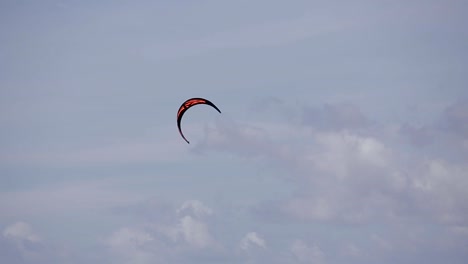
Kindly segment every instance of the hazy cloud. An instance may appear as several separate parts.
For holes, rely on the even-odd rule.
[[[264,239],[263,239],[255,232],[248,232],[240,242],[240,248],[244,250],[248,250],[252,247],[254,246],[264,248],[266,248],[266,244]]]
[[[324,263],[324,254],[320,248],[318,246],[314,245],[309,245],[304,242],[305,241],[299,240],[294,241],[294,242],[291,247],[291,251],[298,263],[318,263],[316,264]]]
[[[360,111],[359,107],[350,103],[340,103],[338,104],[326,104],[320,108],[308,106],[304,110],[302,119],[304,124],[309,125],[317,129],[333,131],[341,130],[345,129],[349,130],[353,130],[367,127],[373,123]]]

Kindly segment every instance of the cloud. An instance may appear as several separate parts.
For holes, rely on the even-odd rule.
[[[9,241],[13,243],[16,249],[20,255],[22,260],[26,262],[33,261],[41,261],[44,257],[44,246],[39,236],[34,232],[29,224],[20,221],[6,227],[3,232],[3,237]]]
[[[174,242],[180,242],[194,248],[200,249],[212,247],[215,247],[216,242],[210,232],[207,224],[204,220],[204,216],[209,216],[213,213],[212,209],[206,206],[198,200],[186,200],[179,208],[175,210],[177,214],[175,223],[156,223],[155,229],[163,233]]]
[[[163,1],[79,3],[61,11],[49,3],[3,5],[2,60],[6,65],[1,84],[0,216],[0,263],[289,263],[312,262],[349,263],[466,263],[468,246],[467,167],[468,150],[466,109],[466,54],[462,39],[466,34],[466,5],[458,1],[387,1],[383,4],[368,0],[347,3],[334,1],[233,1],[228,5],[213,0],[198,2]],[[206,128],[201,144],[184,145],[174,123],[173,108],[178,96],[194,92],[225,96],[219,121]],[[238,103],[261,94],[268,96],[255,102],[255,107],[247,109]],[[71,248],[73,258],[60,258],[62,248],[50,242]],[[436,116],[430,116],[453,98],[461,98]],[[250,205],[259,209],[257,215],[248,214]],[[155,194],[171,202],[150,199]],[[410,114],[405,105],[421,110]],[[331,102],[312,105],[326,98]],[[304,108],[296,97],[307,102]],[[105,244],[95,244],[103,236]],[[198,125],[192,135],[195,143]]]
[[[13,243],[3,237],[0,237],[0,260],[2,263],[21,264],[26,263],[19,248]]]
[[[0,262],[5,263],[19,264],[34,263],[62,263],[67,260],[66,252],[63,247],[55,246],[46,241],[41,236],[40,237],[29,223],[23,221],[19,221],[5,227],[0,238]]]
[[[184,239],[188,244],[197,248],[205,248],[209,246],[213,245],[214,241],[212,237],[208,231],[206,224],[200,221],[189,216],[184,216],[180,221],[179,225],[176,230],[182,235]]]
[[[304,144],[298,147],[284,143],[267,142],[268,133],[266,139],[246,133],[240,133],[236,131],[243,131],[243,126],[235,127],[230,130],[224,131],[229,128],[222,126],[218,132],[230,138],[220,143],[209,142],[203,147],[215,147],[215,149],[236,153],[249,152],[251,148],[256,149],[255,157],[260,156],[276,166],[285,166],[295,173],[288,177],[300,185],[299,189],[310,190],[292,199],[286,207],[288,212],[305,219],[317,219],[328,220],[336,218],[361,218],[372,211],[368,206],[377,209],[384,203],[391,203],[380,191],[385,192],[400,188],[401,177],[397,171],[392,171],[392,151],[382,142],[376,138],[360,136],[347,131],[331,132],[317,132],[310,134],[298,133],[294,136],[313,136],[312,144]],[[375,187],[384,189],[376,191]],[[308,142],[303,137],[299,139]],[[263,148],[256,147],[259,145],[263,146]],[[347,189],[344,184],[349,184]],[[356,211],[359,207],[363,208]]]
[[[105,239],[105,244],[108,248],[110,253],[109,259],[115,259],[117,263],[130,263],[138,261],[142,263],[152,263],[156,260],[162,263],[205,263],[209,262],[236,263],[285,263],[291,256],[290,248],[278,248],[274,250],[269,248],[264,237],[254,231],[247,232],[238,239],[241,232],[245,232],[245,228],[236,221],[232,222],[227,220],[228,215],[214,217],[218,212],[198,200],[193,200],[182,201],[179,206],[173,206],[171,211],[166,210],[164,206],[157,205],[148,207],[149,210],[154,210],[154,215],[169,214],[173,216],[160,216],[156,218],[143,214],[145,220],[138,224],[117,229]]]
[[[426,159],[406,153],[405,145],[387,136],[392,133],[387,126],[369,126],[370,120],[355,106],[339,104],[328,104],[321,110],[310,110],[315,119],[324,122],[310,122],[318,129],[308,132],[309,123],[279,135],[274,141],[270,140],[275,133],[273,125],[266,129],[261,128],[264,124],[242,124],[226,121],[216,123],[215,129],[207,131],[205,141],[200,148],[227,152],[256,159],[261,156],[273,165],[285,167],[293,174],[288,177],[297,183],[297,193],[288,201],[283,201],[282,210],[301,219],[328,221],[333,220],[358,223],[400,217],[413,217],[427,210],[427,201],[434,201],[431,207],[447,211],[453,206],[457,207],[458,216],[445,217],[466,219],[464,206],[460,203],[464,197],[455,185],[464,186],[466,181],[460,175],[466,166],[446,161],[441,163],[432,158]],[[295,137],[299,144],[283,141],[282,137]],[[433,220],[440,218],[441,211],[429,212]],[[459,112],[465,108],[457,106],[456,117],[465,116]],[[437,205],[435,201],[448,201],[444,206]],[[423,188],[431,181],[431,189]],[[359,127],[364,133],[354,130]],[[453,192],[446,192],[446,188]]]
[[[468,158],[468,131],[466,125],[468,113],[468,99],[460,98],[455,102],[447,106],[439,115],[434,117],[431,121],[425,124],[413,124],[405,123],[399,126],[397,130],[399,134],[405,142],[409,142],[414,146],[424,149],[426,155],[434,159],[440,159],[458,163],[465,163]]]
[[[120,257],[120,261],[117,263],[153,263],[157,260],[162,261],[161,256],[158,256],[157,252],[153,252],[155,246],[151,243],[155,240],[149,233],[139,230],[127,228],[121,228],[113,233],[106,241],[112,253]]]
[[[168,204],[154,203],[146,204],[146,210],[152,210],[154,214],[149,214],[145,213],[141,214],[143,221],[137,225],[124,227],[120,228],[111,234],[104,242],[108,247],[113,259],[118,259],[123,256],[128,262],[122,263],[153,263],[157,261],[164,263],[181,263],[188,259],[197,260],[202,260],[208,258],[219,258],[221,253],[217,240],[213,237],[211,228],[205,218],[212,216],[213,210],[197,200],[186,200],[180,206],[175,207]]]
[[[468,166],[464,165],[458,165],[439,160],[430,160],[425,163],[422,172],[414,178],[412,184],[413,190],[417,200],[419,209],[432,217],[432,219],[436,219],[438,222],[450,225],[468,225],[468,206],[462,201],[468,198],[468,194],[464,191],[468,188],[468,180],[466,177],[466,173]]]
[[[322,106],[321,108],[309,106],[304,108],[302,118],[303,124],[314,127],[313,128],[330,131],[336,131],[345,129],[350,130],[365,128],[371,125],[372,123],[360,110],[356,105],[349,103],[343,103],[331,104],[329,103]]]
[[[177,209],[177,213],[180,214],[185,214],[192,213],[197,217],[201,217],[205,215],[210,215],[213,213],[212,209],[202,204],[200,201],[196,200],[187,200],[189,201],[185,201],[179,209]]]
[[[254,247],[266,248],[266,243],[264,239],[259,236],[256,232],[248,232],[240,242],[240,247],[241,249],[246,251]]]
[[[394,203],[393,196],[398,196],[404,186],[405,180],[393,166],[392,154],[388,147],[375,138],[363,137],[345,132],[341,133],[320,133],[315,135],[315,139],[318,144],[316,149],[304,158],[302,173],[297,175],[297,182],[301,184],[295,197],[290,200],[283,209],[301,219],[327,221],[366,222],[375,217],[382,217],[392,213]]]
[[[239,124],[232,120],[218,120],[215,125],[215,128],[205,128],[205,136],[203,140],[195,146],[194,151],[196,153],[203,153],[207,150],[212,150],[233,153],[240,156],[247,157],[261,157],[271,150],[272,145],[269,139],[267,131],[253,125],[245,124]]]
[[[464,98],[460,98],[458,101],[448,106],[441,115],[439,119],[432,124],[432,130],[436,135],[437,139],[434,143],[434,149],[430,151],[439,157],[438,158],[464,163],[468,160],[468,126],[466,125],[468,121],[468,99]]]
[[[464,139],[468,139],[468,99],[464,100],[460,99],[459,101],[447,107],[444,111],[440,121],[440,127],[446,131],[457,135]]]
[[[217,123],[213,131],[207,131],[206,141],[202,146],[205,151],[212,150],[230,153],[245,158],[247,162],[256,162],[259,156],[272,166],[271,175],[290,181],[296,186],[292,196],[276,200],[262,201],[251,211],[266,223],[300,224],[332,226],[346,230],[377,224],[378,233],[369,232],[365,244],[352,236],[345,236],[351,241],[331,250],[338,255],[352,257],[356,262],[377,260],[378,256],[388,258],[396,253],[410,259],[425,250],[434,249],[442,245],[451,249],[439,254],[456,254],[460,259],[460,247],[455,242],[466,244],[467,240],[461,238],[468,221],[468,209],[466,205],[468,184],[466,158],[453,159],[452,155],[462,150],[449,147],[455,144],[463,145],[464,140],[463,127],[457,123],[464,120],[464,108],[458,103],[448,107],[441,116],[448,130],[435,127],[440,121],[435,117],[432,125],[426,125],[424,131],[410,131],[410,133],[426,133],[430,135],[440,135],[437,148],[446,152],[417,147],[402,139],[399,128],[405,126],[399,124],[395,126],[372,123],[358,108],[332,104],[312,112],[316,121],[327,116],[328,121],[305,123],[290,130],[281,128],[292,124],[238,123]],[[297,242],[294,248],[297,260],[305,250],[319,256],[323,249]],[[429,229],[418,229],[416,224],[432,226],[444,238],[434,242]],[[262,131],[262,135],[245,133],[251,127],[257,131]],[[367,252],[375,248],[375,253]]]
[[[434,132],[429,127],[425,126],[416,126],[409,124],[402,124],[399,130],[400,133],[409,139],[409,142],[413,145],[418,147],[422,147],[427,146],[433,143],[435,138]]]
[[[127,228],[123,228],[113,233],[109,240],[109,244],[111,247],[120,248],[139,247],[143,246],[147,243],[155,239],[150,235],[150,234],[136,230],[134,230]]]
[[[24,222],[20,221],[13,224],[9,226],[7,226],[3,232],[3,236],[9,239],[10,239],[18,241],[22,241],[23,240],[35,243],[40,241],[40,239],[38,235],[33,232],[31,226],[28,224]]]
[[[298,264],[299,263],[305,263],[318,264],[325,263],[324,260],[324,254],[320,248],[316,245],[309,245],[304,242],[305,241],[299,240],[295,240],[291,246],[291,252]]]

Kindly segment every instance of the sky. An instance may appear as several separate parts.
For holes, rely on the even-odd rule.
[[[55,1],[0,1],[0,262],[13,264],[34,263],[176,263],[306,263],[321,264],[384,263],[468,263],[468,33],[468,2],[460,0],[425,0],[279,1],[273,0],[201,1]],[[220,107],[221,114],[206,106],[192,107],[184,116],[182,127],[189,144],[177,133],[176,114],[181,103],[191,97],[205,97]]]

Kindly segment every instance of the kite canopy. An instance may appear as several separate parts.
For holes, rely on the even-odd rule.
[[[205,104],[210,106],[214,108],[220,113],[222,112],[210,101],[206,99],[202,98],[192,98],[187,100],[186,100],[180,107],[177,113],[177,123],[178,129],[180,134],[187,143],[190,144],[190,143],[185,137],[182,132],[181,127],[181,121],[182,117],[187,110],[191,107],[195,105],[201,104]]]

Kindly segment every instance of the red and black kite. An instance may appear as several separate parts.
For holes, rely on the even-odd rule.
[[[177,113],[177,123],[180,135],[182,136],[185,141],[189,144],[189,142],[185,137],[182,132],[181,127],[181,121],[182,117],[187,110],[191,107],[195,105],[201,104],[205,104],[211,106],[216,109],[220,114],[221,112],[213,103],[206,99],[202,98],[192,98],[187,100],[180,106],[180,107]]]

